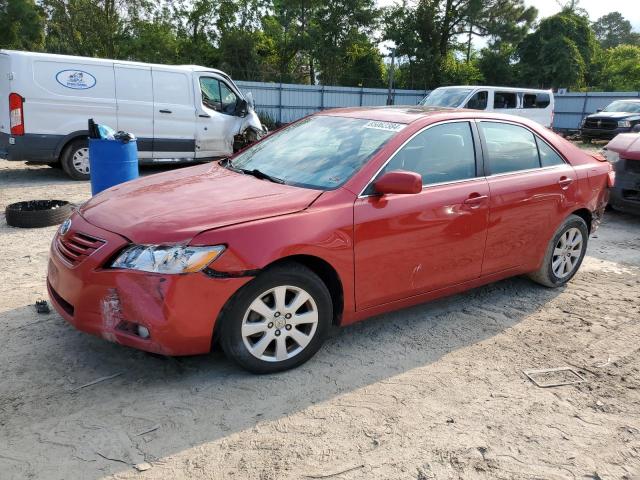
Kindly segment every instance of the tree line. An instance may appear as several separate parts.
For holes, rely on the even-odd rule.
[[[374,87],[386,86],[390,66],[381,52],[391,46],[395,49],[396,66],[394,80],[396,88],[428,89],[451,84],[483,84],[557,88],[613,90],[640,90],[640,34],[633,32],[631,23],[616,11],[591,22],[577,0],[570,0],[558,14],[539,20],[536,7],[527,7],[522,0],[420,0],[414,3],[402,0],[392,6],[381,8],[371,0],[94,0],[0,0],[0,47],[25,50],[170,64],[198,64],[222,69],[238,80]]]

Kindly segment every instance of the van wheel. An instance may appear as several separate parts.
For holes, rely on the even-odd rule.
[[[577,272],[582,262],[586,252],[589,232],[585,221],[577,215],[569,215],[558,229],[549,243],[541,268],[528,275],[532,280],[544,286],[552,288],[560,287],[570,281]]]
[[[88,180],[90,177],[89,156],[88,141],[85,139],[75,139],[64,150],[61,159],[62,168],[68,176],[74,180]]]

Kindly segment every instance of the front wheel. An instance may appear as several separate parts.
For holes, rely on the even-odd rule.
[[[588,229],[584,220],[576,215],[570,215],[558,229],[549,243],[541,268],[537,271],[530,274],[530,278],[538,283],[551,288],[559,287],[567,283],[577,273],[586,252],[588,240]]]
[[[236,293],[221,315],[220,342],[226,355],[248,370],[255,373],[272,373],[296,367],[310,359],[319,349],[327,336],[333,314],[332,301],[327,287],[316,274],[304,266],[292,263],[268,269]]]
[[[63,169],[68,176],[75,180],[87,180],[90,178],[89,157],[88,141],[85,139],[78,139],[71,142],[65,149],[61,157],[61,164]]]

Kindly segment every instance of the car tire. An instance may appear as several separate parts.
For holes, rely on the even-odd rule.
[[[5,210],[5,216],[7,224],[14,227],[23,228],[37,228],[51,226],[60,224],[66,220],[71,214],[73,205],[66,201],[58,200],[34,200],[21,202],[8,205]]]
[[[332,300],[326,285],[313,271],[297,263],[288,263],[267,269],[237,292],[223,310],[220,316],[219,340],[225,354],[248,371],[260,374],[273,373],[297,367],[311,358],[319,349],[327,337],[333,316]]]
[[[90,179],[88,148],[88,139],[75,139],[66,146],[61,156],[61,164],[63,169],[68,176],[74,180],[82,181]]]
[[[540,269],[528,275],[532,280],[546,287],[555,288],[562,286],[572,279],[579,269],[587,249],[588,239],[588,227],[584,220],[576,215],[570,215],[559,227],[549,243]]]

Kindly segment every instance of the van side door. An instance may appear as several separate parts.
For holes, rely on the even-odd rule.
[[[154,106],[153,121],[154,125],[153,146],[153,158],[168,159],[193,159],[195,154],[195,140],[196,114],[193,99],[193,89],[190,72],[172,71],[152,68],[152,75]]]
[[[196,157],[201,158],[221,157],[231,155],[233,151],[234,136],[239,133],[243,120],[239,115],[241,98],[238,92],[223,78],[210,72],[194,76],[195,103],[197,114],[196,147]]]
[[[153,151],[154,123],[154,110],[151,67],[122,64],[114,64],[116,98],[117,108],[117,129],[134,134],[137,138],[138,158],[152,158]]]

